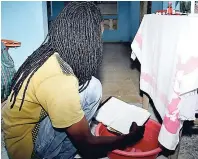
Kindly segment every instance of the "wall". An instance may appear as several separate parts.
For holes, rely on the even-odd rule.
[[[118,15],[116,16],[105,16],[102,18],[113,19],[118,18],[118,29],[116,30],[105,30],[103,34],[103,41],[106,42],[131,42],[135,35],[139,26],[139,1],[131,1],[133,2],[127,1],[118,1]],[[54,19],[58,14],[64,7],[64,2],[54,1],[52,3],[53,14],[51,18],[49,19]]]
[[[130,3],[132,2],[125,2],[123,1],[121,2],[122,1],[118,2],[118,23],[117,30],[105,30],[103,34],[103,41],[106,42],[126,42],[130,41],[130,23]],[[107,18],[111,18],[110,16]],[[114,18],[113,16],[112,18]]]
[[[140,23],[140,1],[118,1],[118,15],[114,16],[105,16],[102,18],[113,19],[118,19],[118,29],[116,30],[105,30],[103,34],[103,41],[106,42],[131,42],[135,36],[138,30]],[[158,10],[166,9],[167,7],[168,2],[164,1],[152,1],[151,13],[155,13]],[[53,9],[53,14],[52,18],[53,20],[64,7],[64,2],[59,2],[57,1],[52,3]],[[174,0],[173,3],[173,8],[178,8],[179,6]]]
[[[164,9],[163,8],[163,1],[152,1],[151,12],[151,13],[155,13],[156,11]]]
[[[131,1],[130,4],[130,13],[129,11],[130,15],[130,33],[129,37],[130,35],[129,39],[131,43],[134,38],[138,30],[140,23],[140,1]]]
[[[138,1],[129,1],[125,2],[123,1],[119,1],[118,4],[118,30],[112,30],[114,31],[109,30],[105,30],[103,36],[104,43],[105,42],[131,42],[133,39],[139,27],[140,17],[140,2]]]
[[[64,1],[52,1],[52,17],[51,15],[50,20],[54,20],[62,10],[64,7]]]
[[[23,1],[17,2],[2,1],[1,4],[1,38],[4,39],[16,40],[22,43],[20,48],[13,49],[9,49],[9,52],[14,60],[16,69],[18,69],[20,66],[31,53],[38,48],[43,41],[48,31],[47,20],[47,11],[46,2],[38,1],[32,2],[34,1]]]

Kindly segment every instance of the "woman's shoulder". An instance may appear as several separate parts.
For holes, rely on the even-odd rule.
[[[35,74],[34,78],[33,76],[34,82],[36,82],[38,84],[47,79],[52,78],[50,77],[61,76],[66,76],[65,79],[67,76],[69,80],[71,76],[75,77],[75,76],[71,67],[62,59],[58,53],[54,53],[41,67]]]

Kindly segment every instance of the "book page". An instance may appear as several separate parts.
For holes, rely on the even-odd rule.
[[[138,126],[142,126],[148,119],[150,117],[150,113],[146,110],[142,108],[132,105],[126,103],[114,97],[113,97],[107,101],[101,108],[98,113],[96,117],[96,120],[103,123],[103,124],[116,130],[124,134],[128,134],[129,132],[130,127],[132,123],[132,122],[136,122]]]

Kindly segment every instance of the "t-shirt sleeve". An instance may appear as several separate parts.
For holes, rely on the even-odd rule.
[[[38,100],[41,105],[47,112],[48,113],[53,126],[53,127],[58,128],[65,128],[70,126],[78,122],[84,117],[84,113],[81,106],[80,101],[80,96],[78,90],[78,83],[77,79],[73,76],[62,75],[58,75],[47,79],[40,84],[36,91],[36,96]]]

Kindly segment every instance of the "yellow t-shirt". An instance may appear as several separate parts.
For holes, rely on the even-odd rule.
[[[2,111],[3,123],[3,130],[5,134],[5,141],[8,152],[11,159],[30,159],[33,151],[33,147],[36,136],[38,132],[38,124],[42,119],[48,115],[52,123],[53,127],[58,128],[65,128],[70,126],[78,122],[83,118],[84,114],[80,104],[80,98],[78,90],[78,81],[76,77],[71,73],[66,73],[63,71],[59,61],[57,58],[57,54],[54,54],[41,66],[31,79],[27,89],[25,99],[21,111],[19,109],[25,86],[27,79],[25,81],[22,87],[17,96],[16,101],[14,107],[10,110],[10,96],[8,100],[8,104],[4,107]]]

